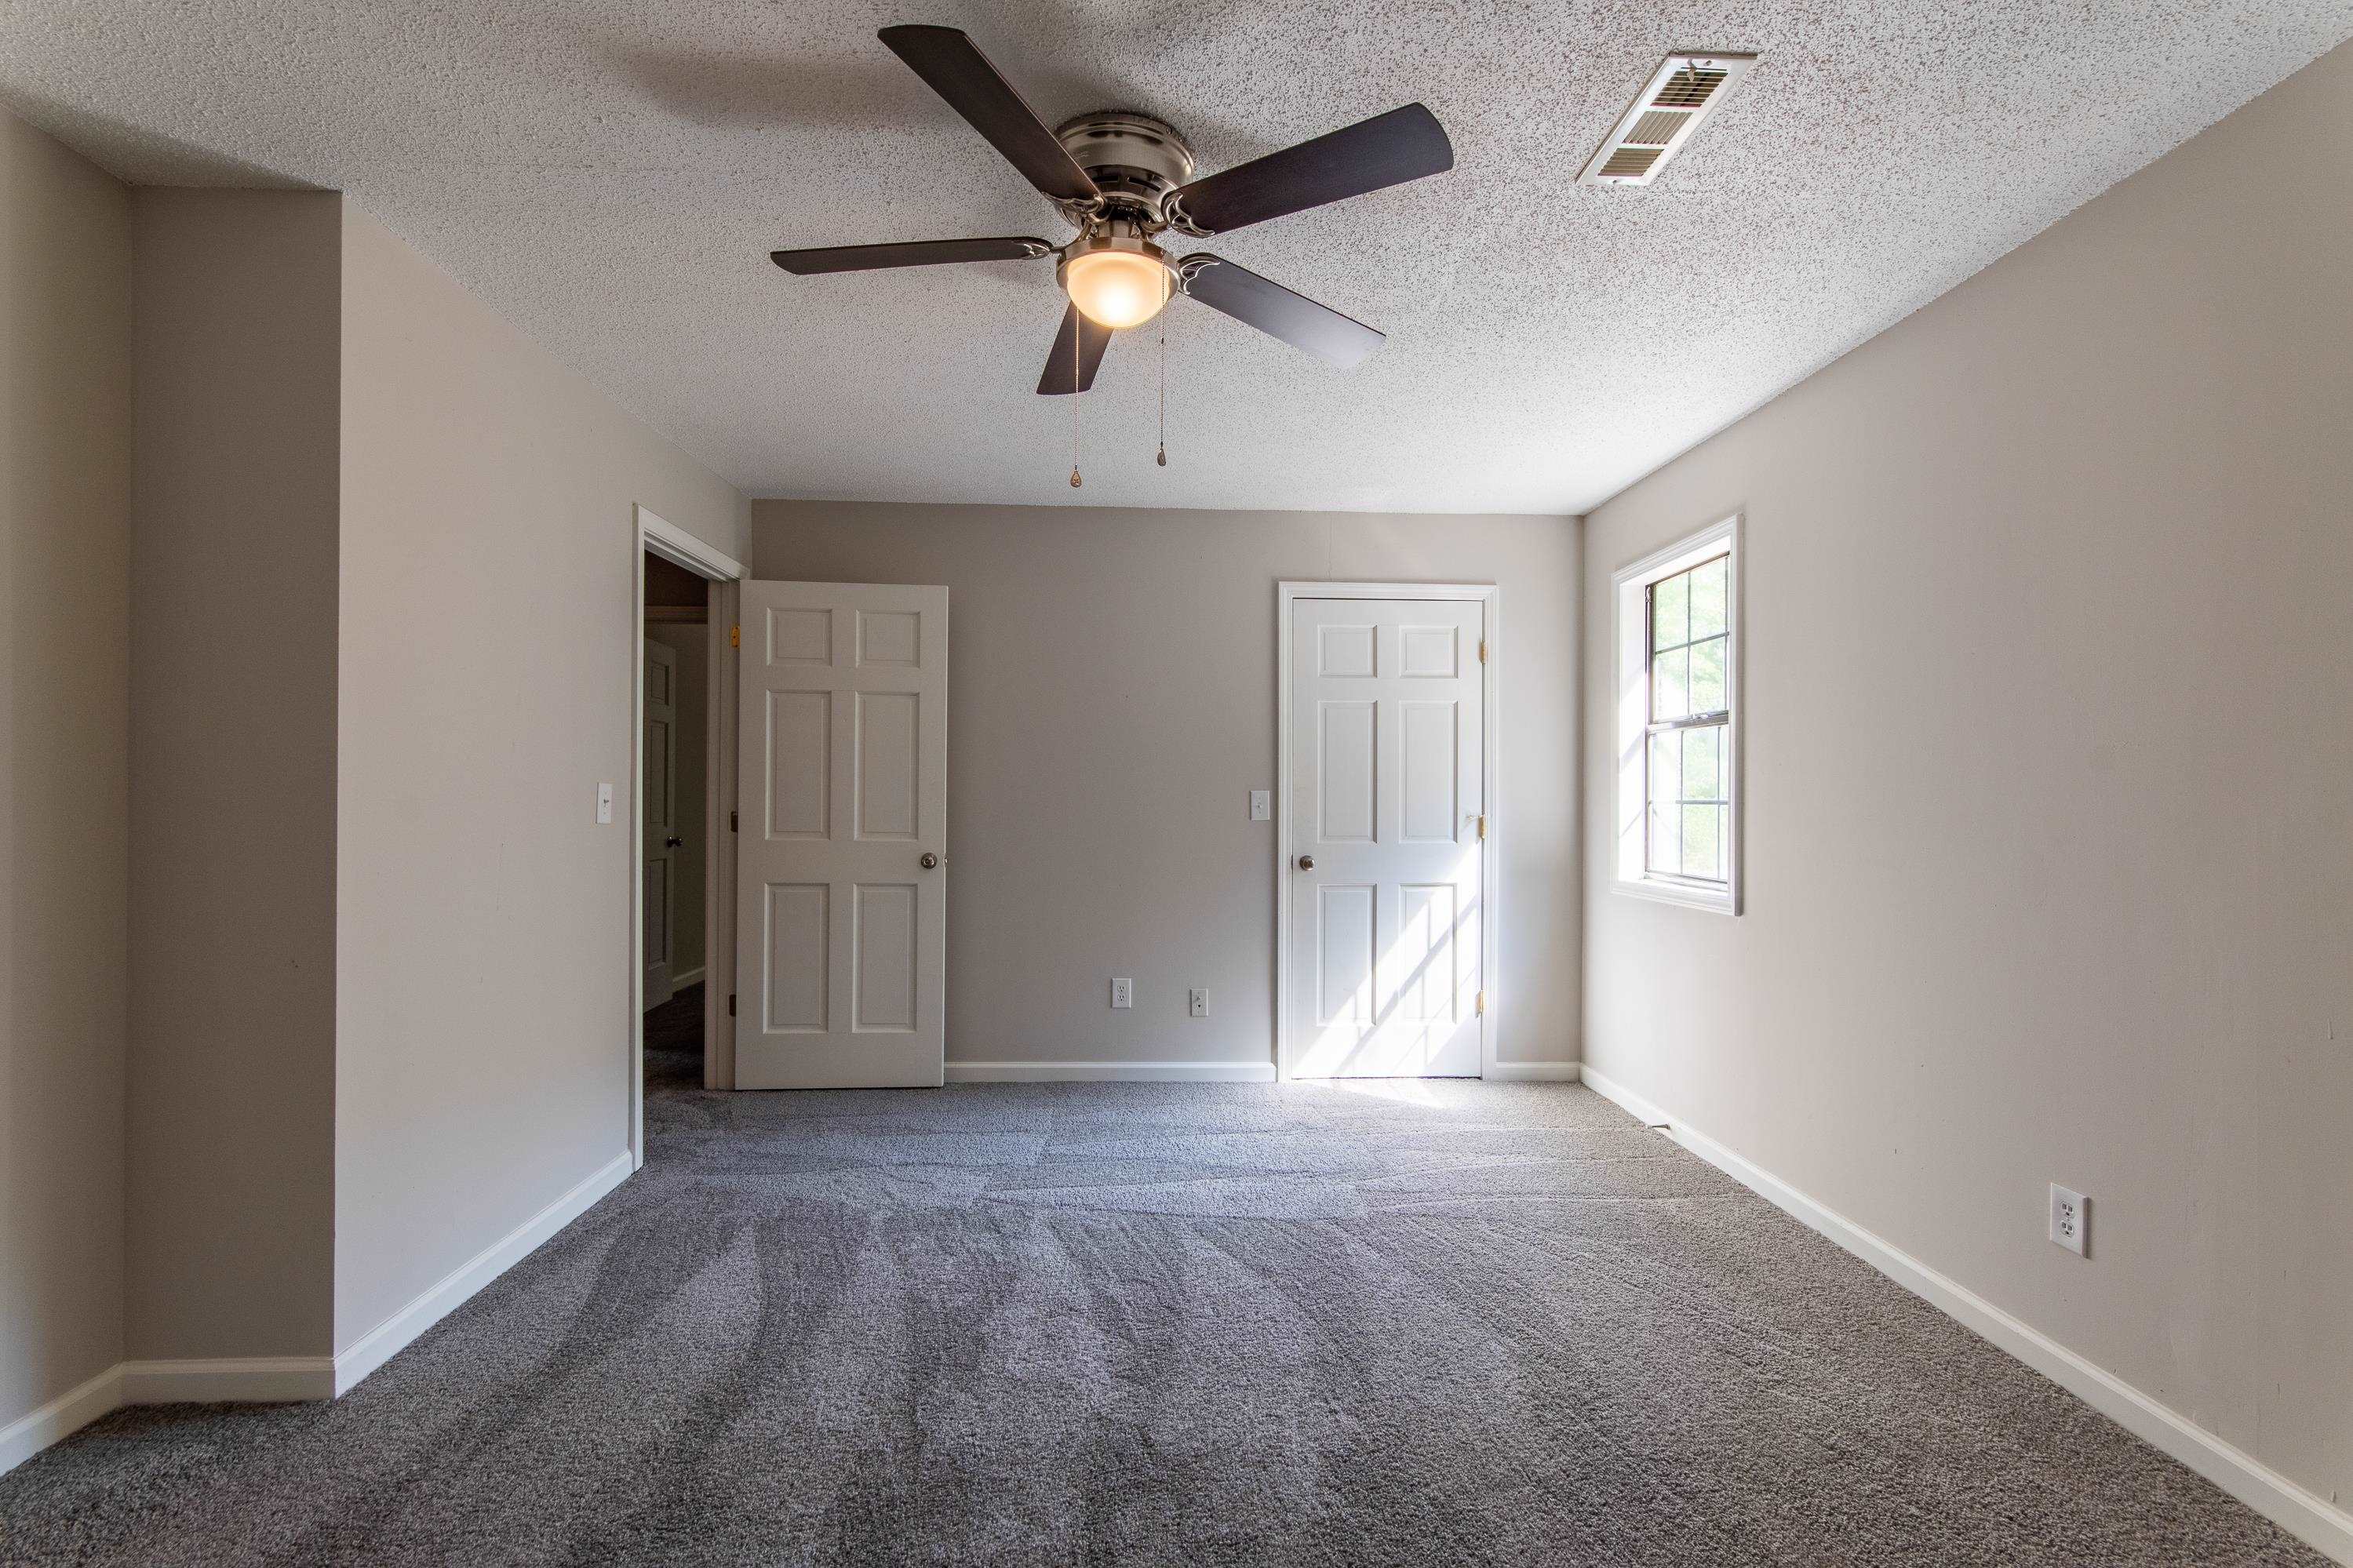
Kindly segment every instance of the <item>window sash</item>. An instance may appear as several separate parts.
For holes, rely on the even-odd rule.
[[[1730,556],[1726,551],[1651,581],[1642,586],[1644,703],[1642,865],[1645,877],[1701,889],[1724,889],[1730,885],[1728,857],[1721,836],[1728,830],[1730,782],[1719,773],[1715,795],[1703,798],[1686,796],[1680,781],[1673,799],[1662,797],[1653,769],[1654,743],[1658,737],[1704,728],[1729,730],[1728,689],[1725,707],[1665,718],[1658,717],[1658,660],[1711,642],[1723,641],[1728,649],[1729,625],[1698,637],[1692,636],[1689,605],[1690,586],[1700,571]],[[1717,858],[1727,873],[1721,877],[1697,876],[1683,869],[1680,856],[1683,832],[1682,818],[1688,805],[1716,809]],[[1659,647],[1658,596],[1662,586],[1680,580],[1684,584],[1685,618],[1680,640],[1667,647]],[[1668,868],[1656,863],[1658,815],[1663,811],[1676,814],[1677,864]],[[1688,702],[1691,689],[1687,657],[1684,694]],[[1718,740],[1718,757],[1723,757],[1723,742]]]

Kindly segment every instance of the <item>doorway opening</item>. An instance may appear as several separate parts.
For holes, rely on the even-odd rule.
[[[628,1145],[637,1167],[644,1163],[647,1091],[734,1089],[733,1032],[727,1026],[734,985],[734,865],[732,811],[735,791],[735,638],[742,563],[640,506],[637,508],[632,615],[636,631],[630,700],[630,973],[628,1030]]]

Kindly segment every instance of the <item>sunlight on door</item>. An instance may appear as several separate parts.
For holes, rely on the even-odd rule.
[[[1307,978],[1316,1000],[1315,1031],[1295,1066],[1299,1076],[1419,1077],[1441,1067],[1452,1057],[1449,1048],[1469,1026],[1475,1036],[1481,910],[1476,895],[1458,899],[1458,889],[1475,889],[1480,884],[1479,851],[1474,839],[1440,884],[1398,887],[1397,936],[1385,952],[1377,952],[1372,917],[1380,889],[1364,884],[1319,887],[1324,931],[1314,975]],[[1332,907],[1342,900],[1355,907],[1350,919]]]
[[[1485,608],[1480,600],[1300,598],[1292,603],[1288,698],[1290,947],[1285,985],[1290,1072],[1294,1076],[1477,1077],[1482,1073],[1487,715],[1482,652]]]

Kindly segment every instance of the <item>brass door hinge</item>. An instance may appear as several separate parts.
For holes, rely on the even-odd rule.
[[[731,993],[728,997],[728,1015],[731,1018],[736,1016],[736,994]]]
[[[1483,666],[1488,660],[1488,646],[1486,640],[1482,638],[1478,647],[1478,659]]]
[[[1475,1004],[1475,1013],[1482,1016],[1486,1010],[1486,999],[1483,989],[1476,994]]]
[[[1479,839],[1483,841],[1487,836],[1487,818],[1485,815],[1482,814],[1477,816],[1477,836]]]
[[[730,633],[730,640],[731,647],[741,648],[741,629],[740,623],[731,625]]]
[[[738,811],[730,810],[730,832],[739,831],[738,821]]]

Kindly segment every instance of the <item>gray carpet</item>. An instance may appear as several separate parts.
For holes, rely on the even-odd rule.
[[[0,1479],[0,1561],[47,1563],[1829,1564],[2322,1563],[2273,1527],[1586,1090],[1473,1084],[1329,1088],[1074,1085],[738,1097],[668,1089],[650,1098],[648,1168],[336,1405],[123,1411]]]

